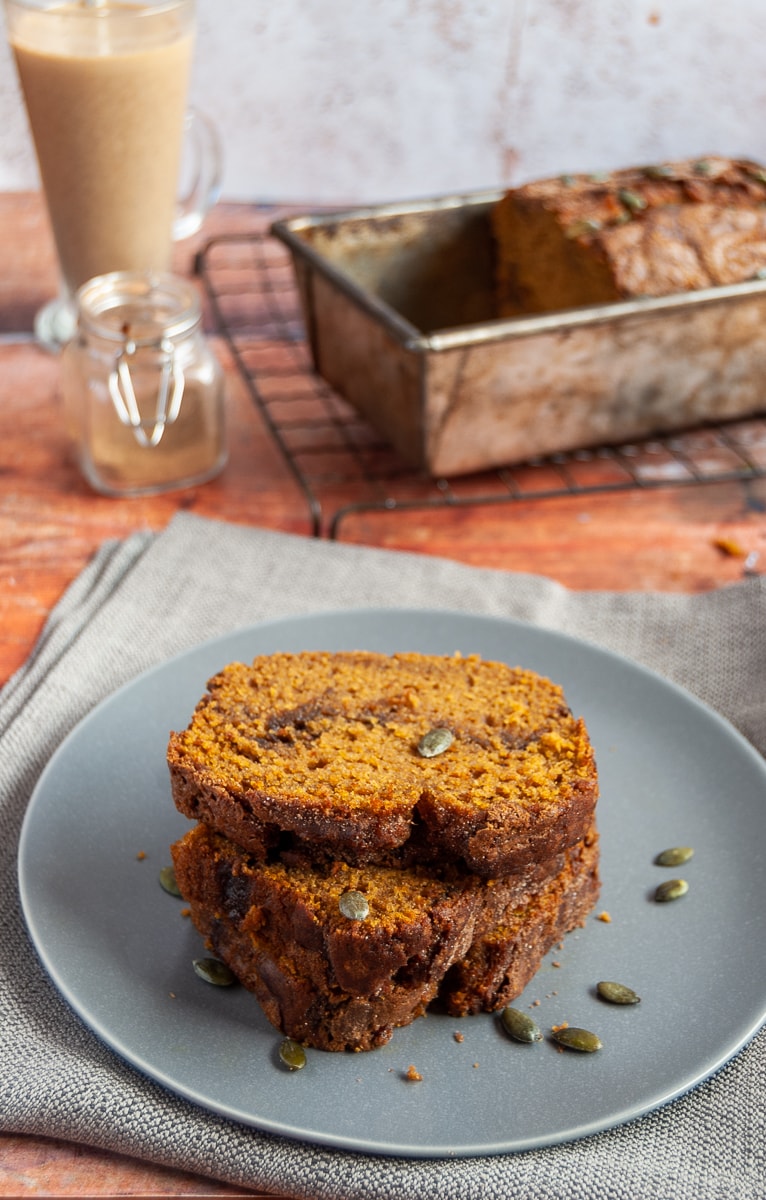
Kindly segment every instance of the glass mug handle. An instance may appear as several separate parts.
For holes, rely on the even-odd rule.
[[[190,108],[186,112],[185,123],[184,161],[182,175],[186,190],[179,200],[173,227],[173,240],[178,241],[189,237],[199,230],[206,215],[220,197],[222,177],[222,147],[216,127],[209,118],[196,109]]]

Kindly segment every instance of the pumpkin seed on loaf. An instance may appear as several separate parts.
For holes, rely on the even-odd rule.
[[[204,822],[262,860],[293,855],[295,860],[401,865],[447,859],[485,877],[502,876],[547,859],[579,841],[591,825],[598,792],[595,758],[583,720],[572,715],[561,688],[534,672],[475,657],[313,651],[260,656],[251,663],[232,663],[211,679],[187,729],[169,736],[168,759],[174,803],[184,815]],[[423,737],[433,730],[447,730],[453,737],[444,750],[427,757],[417,751]]]

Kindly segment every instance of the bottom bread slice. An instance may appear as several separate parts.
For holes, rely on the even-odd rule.
[[[359,867],[340,862],[323,867],[257,863],[235,843],[200,824],[172,847],[179,889],[189,904],[193,921],[210,948],[257,997],[268,1019],[277,1029],[306,1045],[325,1050],[367,1050],[388,1042],[394,1029],[417,1019],[438,996],[453,1014],[494,1010],[522,991],[552,945],[586,917],[598,894],[598,839],[595,831],[548,863],[502,880],[487,881],[451,868],[442,873],[424,868]],[[363,897],[368,912],[360,920],[343,915],[349,893]]]

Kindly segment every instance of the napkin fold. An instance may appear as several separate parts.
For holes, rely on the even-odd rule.
[[[434,608],[509,617],[577,636],[625,654],[676,681],[725,716],[761,751],[766,754],[766,580],[757,577],[702,595],[573,592],[549,579],[467,567],[447,560],[333,543],[180,515],[158,534],[142,533],[104,545],[56,606],[29,660],[0,693],[0,1102],[0,1127],[9,1132],[60,1137],[290,1197],[359,1200],[411,1196],[420,1200],[509,1200],[655,1200],[660,1197],[676,1200],[762,1200],[766,1189],[766,1030],[714,1077],[663,1109],[615,1130],[557,1147],[513,1155],[459,1160],[400,1160],[331,1150],[261,1133],[205,1112],[151,1082],[118,1057],[80,1022],[44,974],[25,932],[17,894],[16,857],[23,814],[41,769],[68,731],[101,699],[146,669],[206,639],[267,618],[337,609],[380,607]]]

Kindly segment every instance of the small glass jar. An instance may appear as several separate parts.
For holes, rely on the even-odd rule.
[[[171,275],[118,272],[90,279],[77,293],[77,333],[62,353],[62,387],[67,418],[84,476],[94,489],[107,495],[134,496],[191,486],[210,480],[222,470],[226,460],[223,373],[201,331],[201,308],[195,287],[187,281]]]

